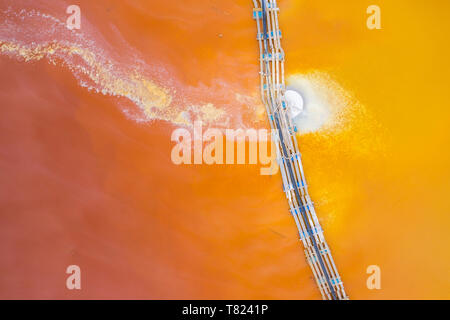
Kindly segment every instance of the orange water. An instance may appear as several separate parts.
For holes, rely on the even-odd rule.
[[[92,74],[77,77],[69,66],[77,59],[64,61],[74,47],[70,40],[54,64],[39,54],[53,49],[23,50],[34,38],[44,42],[48,25],[39,22],[29,31],[16,16],[12,31],[1,30],[0,87],[2,117],[0,121],[0,298],[225,298],[320,299],[281,189],[281,176],[260,176],[258,166],[175,166],[170,159],[172,129],[199,118],[209,125],[267,127],[258,99],[258,55],[251,1],[184,1],[185,6],[174,0],[130,1],[79,1],[83,16],[81,33],[92,45],[81,42],[79,48],[94,61],[86,65],[103,76],[96,84]],[[299,136],[299,141],[311,194],[349,297],[362,299],[425,298],[449,298],[449,209],[449,112],[446,107],[449,82],[448,40],[450,4],[446,1],[376,1],[381,8],[383,30],[367,30],[365,9],[373,2],[347,1],[344,5],[327,1],[284,1],[280,1],[283,45],[287,55],[287,75],[317,74],[340,86],[337,94],[351,97],[343,114],[339,127]],[[63,21],[68,3],[61,1],[0,1],[0,10],[37,10]],[[65,288],[66,266],[77,263],[82,269],[82,291],[70,291]],[[366,267],[377,264],[381,269],[381,290],[366,289]],[[49,35],[60,45],[71,36],[62,28]],[[112,61],[117,68],[109,73],[100,58]],[[79,84],[88,76],[90,91]],[[116,96],[95,92],[106,88]],[[189,109],[188,121],[181,115]]]

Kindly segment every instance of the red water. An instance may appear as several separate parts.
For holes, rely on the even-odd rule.
[[[50,28],[51,22],[35,12],[46,13],[64,23],[68,4],[63,1],[0,1],[1,16],[0,41],[0,88],[2,116],[0,122],[0,298],[190,298],[319,299],[320,295],[305,260],[282,190],[280,176],[260,176],[258,166],[175,166],[170,159],[172,129],[196,118],[220,127],[266,126],[258,99],[258,57],[251,1],[157,1],[79,1],[82,12],[82,29],[71,33],[63,27]],[[442,18],[450,5],[439,1],[431,5],[380,1],[385,25],[380,32],[365,29],[365,4],[354,0],[344,6],[323,1],[280,1],[284,48],[288,56],[287,75],[308,74],[315,70],[328,75],[352,96],[343,128],[299,136],[310,191],[350,298],[449,298],[448,209],[449,153],[448,112],[445,107],[449,48],[444,36],[449,24]],[[381,266],[382,290],[371,291],[366,288],[366,267],[373,264]],[[81,266],[82,290],[67,290],[65,269],[72,264]],[[23,7],[29,15],[22,20],[19,11]]]

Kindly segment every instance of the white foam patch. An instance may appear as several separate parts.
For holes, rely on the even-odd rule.
[[[308,74],[298,74],[292,75],[287,78],[287,89],[295,90],[300,93],[304,101],[304,111],[293,119],[299,129],[300,134],[308,133],[326,130],[336,130],[342,126],[345,119],[345,112],[351,107],[350,98],[350,94],[346,91],[326,73],[316,71]]]
[[[251,98],[241,93],[241,88],[218,79],[208,85],[200,84],[194,87],[186,85],[178,80],[168,69],[170,67],[157,62],[145,63],[141,54],[127,44],[118,31],[115,37],[127,55],[120,55],[117,51],[87,19],[83,17],[81,30],[68,30],[65,21],[65,11],[60,12],[59,17],[33,8],[22,8],[21,5],[13,3],[5,9],[0,8],[0,55],[6,55],[24,62],[45,60],[53,65],[64,67],[70,70],[81,86],[95,93],[120,98],[116,103],[128,118],[140,123],[150,122],[154,120],[163,120],[179,126],[192,126],[194,121],[201,120],[207,125],[213,125],[221,127],[243,127],[242,113],[247,112],[251,115],[257,111],[255,102],[251,103]],[[42,5],[43,9],[47,10],[45,1],[34,0],[30,5]]]

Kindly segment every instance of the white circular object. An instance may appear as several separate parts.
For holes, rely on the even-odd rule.
[[[290,108],[292,118],[294,118],[301,113],[302,113],[304,106],[304,102],[302,96],[297,92],[293,90],[286,90],[285,93],[285,98],[286,102]]]

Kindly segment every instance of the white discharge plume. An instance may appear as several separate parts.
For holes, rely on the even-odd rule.
[[[303,111],[294,117],[294,121],[302,134],[332,129],[336,130],[342,124],[344,112],[349,105],[349,95],[333,80],[326,73],[316,72],[305,74],[296,74],[288,77],[287,81],[288,85],[287,89],[293,90],[299,93],[302,97],[304,102]]]

